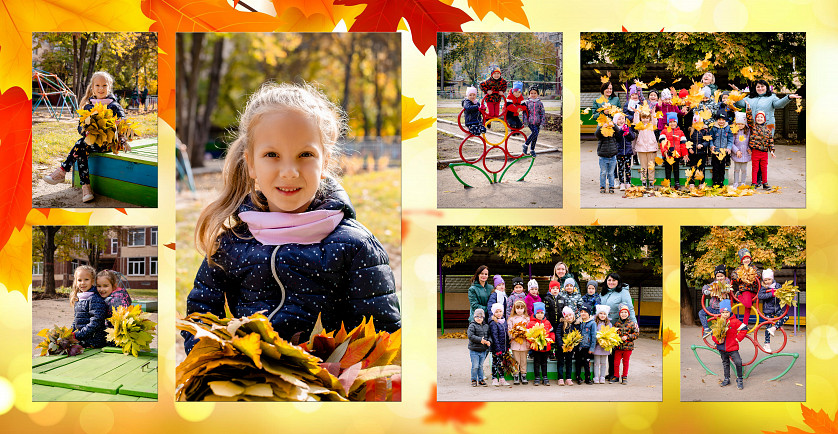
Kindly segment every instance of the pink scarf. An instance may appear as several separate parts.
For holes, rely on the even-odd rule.
[[[343,218],[344,214],[342,210],[316,210],[302,213],[294,213],[247,211],[239,213],[241,220],[245,222],[256,240],[265,245],[301,244],[305,245],[319,243],[335,229]]]
[[[96,99],[92,98],[89,100],[91,104],[96,105],[94,104],[101,103],[106,106],[110,104],[115,101],[111,97],[107,97],[103,99]]]

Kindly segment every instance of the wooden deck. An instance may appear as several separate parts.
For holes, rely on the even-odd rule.
[[[77,356],[53,356],[35,357],[32,362],[33,402],[74,401],[157,401],[158,364],[156,351],[141,353],[139,357],[124,355],[119,348],[107,347],[100,349],[89,349]]]

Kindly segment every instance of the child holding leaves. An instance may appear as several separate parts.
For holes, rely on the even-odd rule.
[[[721,388],[730,384],[730,363],[732,359],[735,366],[737,376],[736,381],[738,389],[743,389],[743,367],[741,357],[738,351],[739,347],[739,343],[745,336],[747,332],[747,326],[731,315],[731,301],[728,299],[720,301],[720,309],[721,315],[716,321],[724,322],[719,326],[713,326],[720,332],[713,334],[712,338],[721,357],[723,366],[724,375],[724,379],[720,384]]]

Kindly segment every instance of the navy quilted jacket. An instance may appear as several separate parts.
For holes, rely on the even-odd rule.
[[[288,244],[280,246],[264,245],[253,238],[246,226],[238,230],[239,236],[228,231],[219,237],[220,246],[212,258],[218,265],[211,267],[205,258],[196,276],[193,289],[187,299],[187,313],[208,312],[223,316],[225,297],[233,315],[237,317],[248,316],[261,311],[270,318],[274,328],[282,338],[289,340],[299,331],[304,337],[309,335],[320,313],[323,327],[328,331],[339,329],[342,321],[348,330],[361,323],[363,317],[373,317],[376,328],[392,332],[401,327],[399,304],[395,291],[395,283],[388,256],[380,242],[355,218],[355,212],[345,191],[337,183],[329,182],[324,193],[318,193],[308,210],[343,210],[344,217],[337,227],[319,243],[310,245]],[[197,341],[190,333],[182,331],[187,353]],[[237,212],[258,210],[248,198]]]
[[[74,314],[73,329],[76,337],[84,347],[100,348],[106,346],[106,333],[107,305],[94,286],[89,290],[83,293],[78,294],[79,299],[74,308]]]
[[[492,317],[489,324],[489,337],[488,339],[491,343],[491,349],[492,353],[506,352],[509,347],[506,321],[502,322],[498,322]]]

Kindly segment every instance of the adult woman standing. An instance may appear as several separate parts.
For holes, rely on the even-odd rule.
[[[618,273],[612,272],[607,277],[600,296],[602,304],[610,306],[610,311],[608,315],[609,320],[613,325],[619,317],[619,306],[624,303],[629,309],[629,318],[636,324],[638,324],[635,313],[630,293],[628,284],[623,284]],[[614,354],[609,355],[609,370],[607,380],[612,379],[614,372]]]
[[[570,278],[574,278],[574,275],[568,271],[568,268],[566,264],[560,261],[555,264],[554,269],[553,275],[551,277],[550,281],[556,281],[560,283],[562,288],[564,287],[564,283],[566,279]]]
[[[593,103],[591,113],[592,119],[598,118],[599,114],[598,109],[608,104],[620,108],[621,106],[620,100],[618,96],[614,94],[613,90],[613,86],[610,81],[602,84],[600,91],[602,96],[598,100],[606,99],[601,103],[595,100]]]
[[[487,265],[482,265],[477,268],[476,272],[471,280],[471,285],[468,291],[468,297],[470,305],[470,314],[468,320],[470,324],[473,320],[474,311],[479,308],[488,311],[487,306],[488,300],[493,288],[492,284],[488,283],[489,273]]]
[[[762,112],[765,114],[765,123],[768,128],[773,134],[775,129],[775,122],[774,111],[784,107],[789,103],[791,99],[797,99],[801,98],[798,94],[790,94],[782,98],[780,98],[772,92],[767,82],[763,78],[753,82],[748,97],[738,101],[734,104],[736,107],[745,108],[750,105],[753,118],[756,118],[757,113]]]

